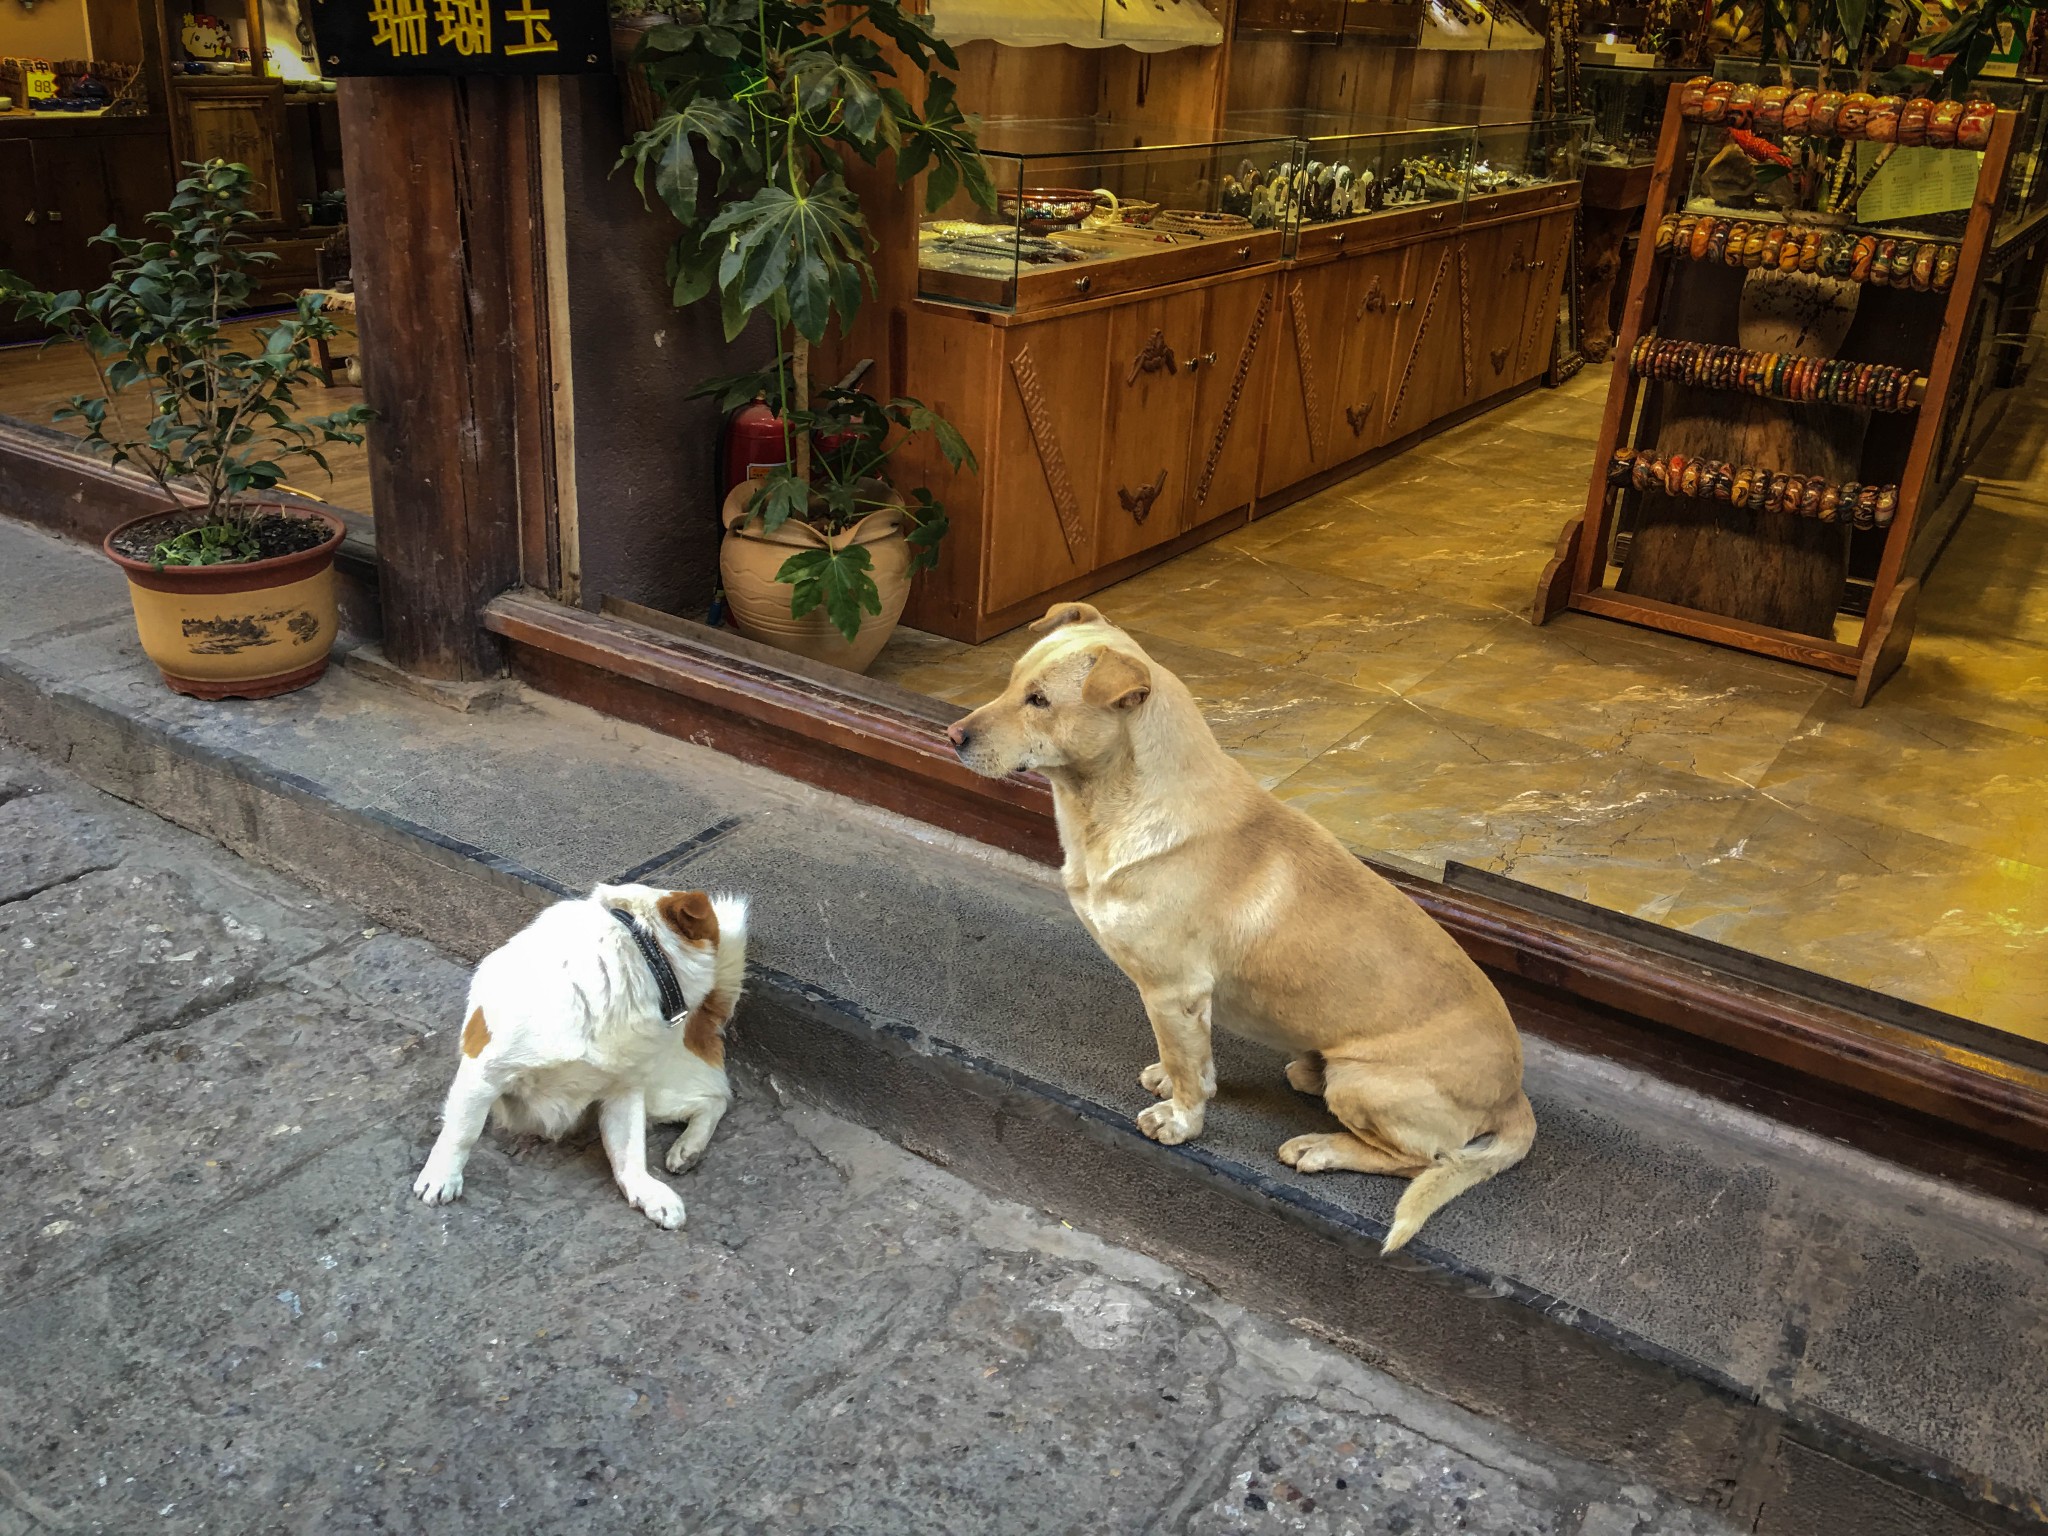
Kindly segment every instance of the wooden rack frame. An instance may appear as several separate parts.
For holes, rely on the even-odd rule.
[[[1682,206],[1690,179],[1692,127],[1680,110],[1682,84],[1670,88],[1643,223],[1645,234],[1631,277],[1585,511],[1566,523],[1555,554],[1540,577],[1532,618],[1540,626],[1567,608],[1762,654],[1855,678],[1854,702],[1860,707],[1903,661],[1915,628],[1921,568],[1907,569],[1917,530],[1935,492],[1936,459],[1945,417],[1957,406],[1952,387],[2002,197],[2016,120],[2012,111],[1998,112],[1985,152],[1956,270],[1927,372],[1928,384],[1920,410],[1860,639],[1853,645],[1613,590],[1604,581],[1619,499],[1632,491],[1609,483],[1608,468],[1616,448],[1655,446],[1636,441],[1644,386],[1656,381],[1635,377],[1628,364],[1634,344],[1655,324],[1674,257],[1654,251],[1650,238],[1664,215]]]

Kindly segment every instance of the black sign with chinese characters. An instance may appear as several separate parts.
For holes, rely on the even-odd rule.
[[[310,9],[322,72],[331,77],[411,75],[552,75],[597,72],[611,67],[607,0],[316,0]]]

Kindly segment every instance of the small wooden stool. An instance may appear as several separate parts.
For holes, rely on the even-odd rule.
[[[356,310],[356,296],[353,292],[326,288],[314,288],[301,291],[303,295],[315,295],[323,299],[323,312],[355,314]],[[338,358],[330,352],[327,338],[319,338],[314,344],[316,364],[327,387],[334,388],[334,371],[338,363],[345,366],[353,360],[345,355]]]

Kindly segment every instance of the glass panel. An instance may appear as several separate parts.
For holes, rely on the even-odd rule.
[[[920,297],[1005,310],[1142,287],[1282,257],[1291,241],[1294,203],[1281,194],[1295,184],[1301,146],[1294,139],[1249,137],[1161,144],[1117,143],[1145,131],[1087,120],[996,119],[983,124],[981,141],[996,183],[996,208],[980,209],[961,191],[921,222],[919,240]]]
[[[1582,65],[1579,73],[1582,95],[1590,118],[1589,141],[1584,154],[1587,162],[1620,165],[1652,163],[1670,86],[1690,76],[1693,70]]]

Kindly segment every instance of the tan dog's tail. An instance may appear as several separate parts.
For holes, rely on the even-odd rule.
[[[1382,1251],[1383,1256],[1402,1248],[1434,1212],[1459,1195],[1519,1163],[1529,1152],[1536,1132],[1535,1117],[1526,1095],[1518,1093],[1514,1102],[1490,1133],[1441,1158],[1412,1179],[1397,1205]]]

